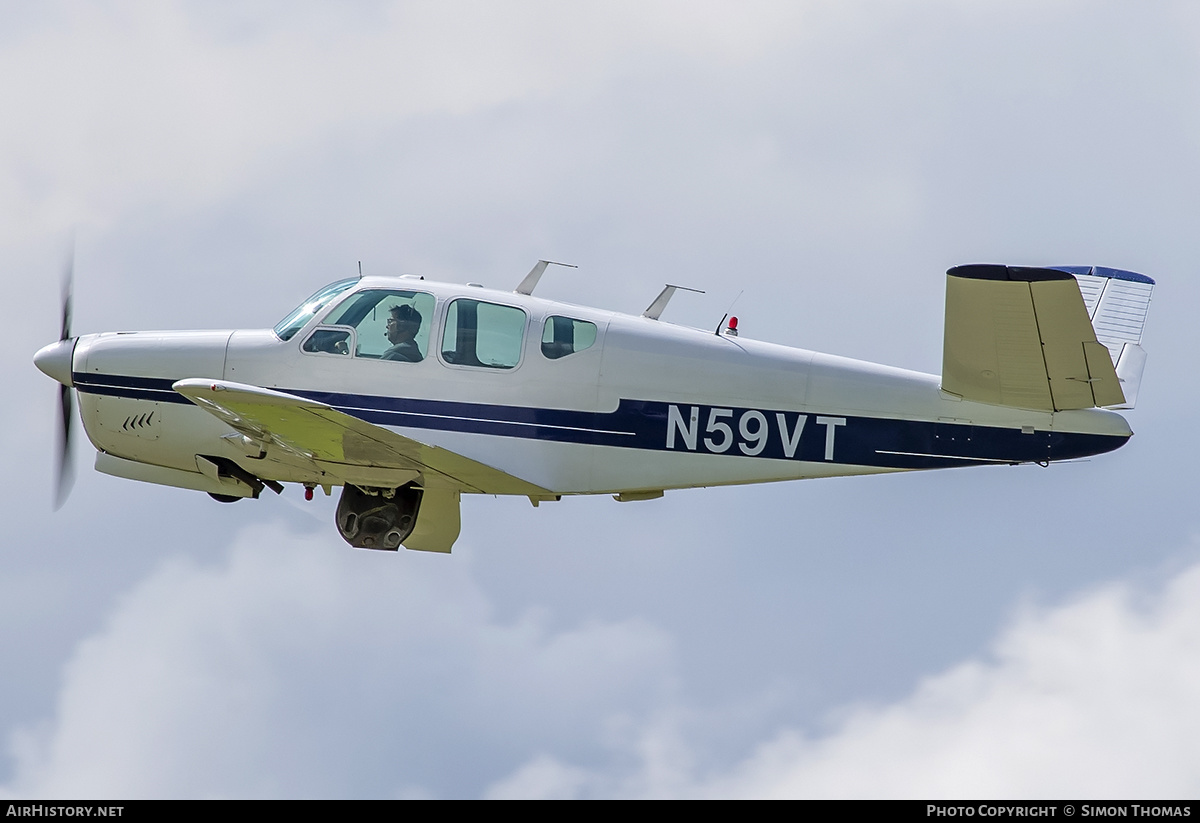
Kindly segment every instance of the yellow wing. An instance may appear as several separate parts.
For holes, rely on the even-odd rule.
[[[254,443],[266,449],[276,448],[295,458],[310,461],[351,483],[358,476],[369,476],[373,469],[381,473],[410,471],[420,474],[422,484],[450,487],[463,492],[527,495],[543,498],[551,492],[512,475],[440,447],[429,445],[346,414],[328,405],[289,394],[238,383],[207,379],[184,379],[173,384],[174,389]]]

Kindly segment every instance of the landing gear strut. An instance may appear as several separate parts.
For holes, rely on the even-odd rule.
[[[398,489],[363,489],[346,483],[343,489],[336,512],[336,524],[343,539],[353,547],[371,549],[396,551],[413,530],[415,526],[422,496],[422,490],[411,486],[405,486]]]

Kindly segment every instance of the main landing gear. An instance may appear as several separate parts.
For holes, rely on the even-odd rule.
[[[410,485],[395,489],[360,488],[346,483],[343,488],[336,513],[336,525],[343,539],[353,547],[380,550],[396,551],[415,528],[423,491]]]

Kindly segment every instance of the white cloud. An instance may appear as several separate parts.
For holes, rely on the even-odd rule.
[[[547,755],[541,755],[520,768],[510,776],[490,786],[486,795],[486,799],[520,799],[527,798],[550,799],[574,799],[582,796],[585,790],[595,783],[595,777],[586,770],[566,765]]]
[[[1198,565],[1179,574],[1159,592],[1147,596],[1124,584],[1112,585],[1054,609],[1026,609],[1000,636],[987,659],[973,659],[921,683],[909,697],[887,706],[848,708],[832,733],[820,736],[784,730],[736,767],[705,775],[682,775],[662,767],[671,760],[660,755],[677,736],[670,723],[648,728],[637,745],[643,768],[633,775],[584,773],[542,755],[492,787],[495,794],[511,796],[603,794],[634,796],[956,798],[1119,798],[1192,797],[1200,790],[1200,572]]]
[[[531,613],[511,622],[497,622],[460,557],[357,553],[329,539],[299,538],[273,526],[247,531],[222,563],[205,569],[188,562],[170,562],[130,592],[101,631],[82,643],[67,666],[52,721],[17,733],[10,745],[18,766],[5,794],[56,797],[303,796],[458,794],[494,779],[509,764],[542,748],[583,753],[613,720],[637,715],[668,699],[672,649],[662,632],[635,620],[547,631],[545,616]]]

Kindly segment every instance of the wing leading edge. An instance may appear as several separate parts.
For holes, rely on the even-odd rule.
[[[1089,313],[1074,270],[1066,268],[1030,268],[993,265],[967,265],[948,270],[947,283],[942,389],[966,399],[996,405],[1050,411],[1129,405],[1115,366],[1120,354],[1098,339]],[[1152,281],[1138,274],[1115,272],[1147,283],[1144,307],[1136,326],[1139,341]]]

